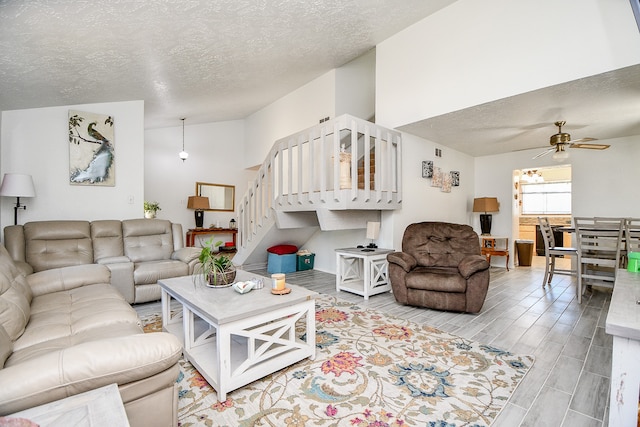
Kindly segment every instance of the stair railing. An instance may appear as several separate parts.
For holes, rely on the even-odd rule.
[[[238,245],[245,248],[259,232],[265,221],[272,219],[274,210],[291,211],[307,211],[321,209],[345,209],[349,208],[372,209],[391,209],[398,206],[402,200],[401,161],[401,133],[346,114],[276,141],[259,170],[255,179],[238,204]],[[364,161],[364,188],[358,189],[358,161]],[[374,160],[373,186],[370,181],[371,171],[371,156]]]

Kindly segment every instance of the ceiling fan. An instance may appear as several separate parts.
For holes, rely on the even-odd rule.
[[[578,148],[602,150],[609,148],[611,145],[603,144],[597,144],[589,143],[587,142],[598,140],[595,138],[584,138],[572,140],[570,134],[562,131],[562,127],[567,123],[564,121],[558,121],[554,123],[558,128],[558,132],[550,137],[550,143],[552,147],[532,158],[535,159],[544,156],[554,151],[553,158],[555,160],[561,161],[568,158],[569,154],[566,150],[566,148]]]

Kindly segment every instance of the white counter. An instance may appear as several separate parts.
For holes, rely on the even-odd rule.
[[[617,274],[611,302],[606,321],[606,333],[613,335],[613,342],[609,426],[636,426],[638,418],[638,404],[640,389],[640,365],[638,361],[640,357],[640,305],[636,303],[640,298],[640,273],[633,273],[620,269]]]

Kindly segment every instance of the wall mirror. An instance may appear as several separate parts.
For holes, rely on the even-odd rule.
[[[195,193],[196,195],[209,198],[209,203],[210,207],[207,211],[234,211],[235,203],[235,186],[231,185],[218,184],[201,182],[196,182],[196,188]]]

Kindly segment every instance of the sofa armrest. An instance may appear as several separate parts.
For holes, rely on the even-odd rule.
[[[30,286],[34,296],[72,289],[88,285],[102,283],[110,284],[110,271],[106,266],[97,264],[87,264],[83,265],[64,267],[41,271],[27,276],[27,281]]]
[[[15,261],[14,259],[14,263],[21,273],[27,276],[33,273],[33,267],[29,264],[23,261]]]
[[[394,252],[387,255],[388,262],[399,265],[401,268],[407,272],[411,272],[410,271],[417,266],[417,261],[414,257],[407,253],[401,252]]]
[[[193,247],[185,247],[174,251],[171,257],[174,260],[178,260],[183,262],[189,264],[193,261],[198,259],[201,252],[201,248]]]
[[[178,362],[182,352],[182,346],[179,340],[169,333],[158,332],[106,339],[82,343],[68,348],[49,352],[17,364],[8,366],[0,371],[0,414],[8,414],[114,383],[121,385],[151,377],[172,367]]]
[[[107,257],[101,258],[96,260],[96,263],[106,265],[111,264],[124,263],[128,263],[132,261],[127,257],[125,256],[114,256],[112,257]]]
[[[467,279],[477,272],[487,270],[490,266],[485,257],[481,255],[471,255],[466,257],[462,260],[458,266],[458,270],[463,277]]]

